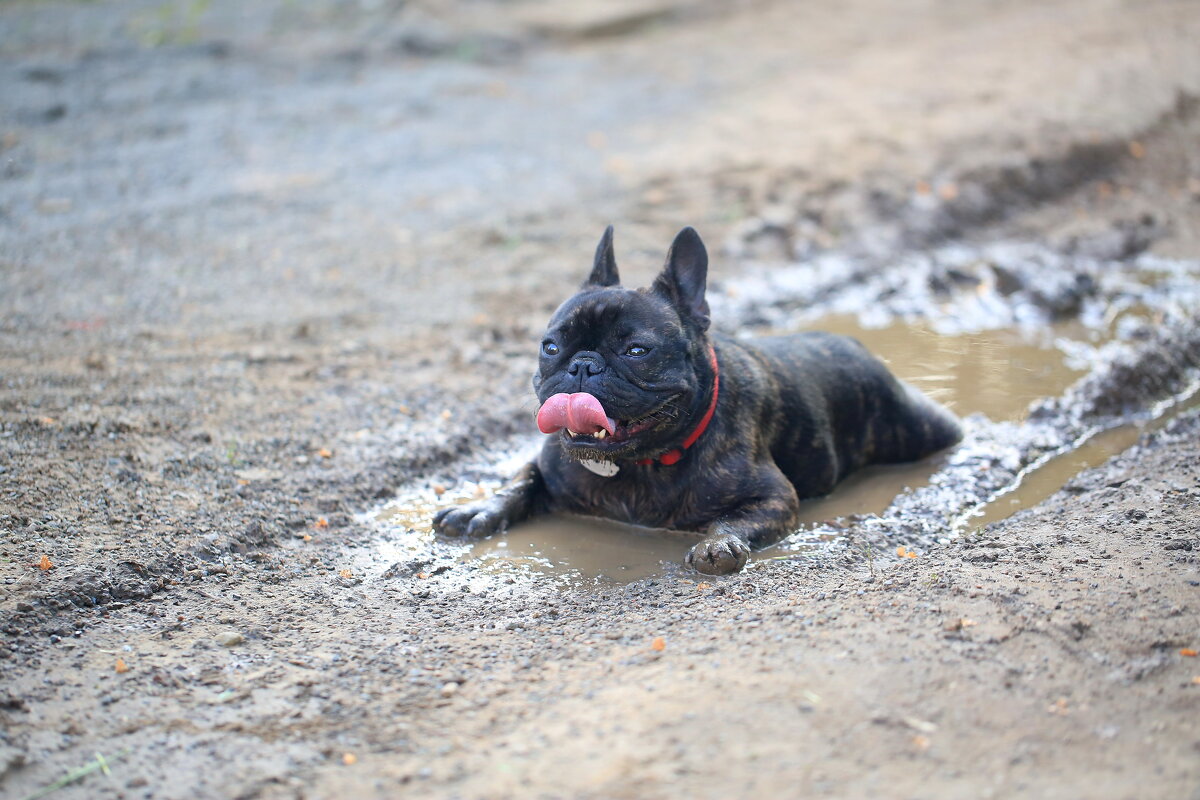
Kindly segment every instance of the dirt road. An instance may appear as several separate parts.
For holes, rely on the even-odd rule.
[[[8,2],[0,8],[0,791],[22,798],[90,764],[52,797],[728,797],[1200,797],[1200,643],[1200,422],[1188,393],[1200,376],[1200,12],[1193,2],[812,3],[254,3]],[[711,242],[716,324],[735,333],[870,315],[915,328],[1019,331],[1063,344],[1080,382],[1012,421],[972,416],[969,439],[886,513],[841,521],[822,550],[785,551],[737,576],[704,582],[669,565],[626,585],[481,566],[420,529],[432,504],[489,487],[503,457],[531,442],[528,376],[545,316],[581,279],[597,235],[612,221],[626,281],[645,282],[677,228],[691,223]],[[1135,423],[1161,429],[1038,505],[982,532],[957,537],[951,521],[1096,427]],[[399,495],[411,514],[397,526],[369,513]]]

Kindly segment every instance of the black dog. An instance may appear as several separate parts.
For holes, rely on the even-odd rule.
[[[686,563],[706,574],[727,574],[743,568],[751,547],[773,543],[798,527],[798,499],[826,494],[850,472],[866,464],[913,461],[957,442],[961,433],[955,417],[892,375],[854,339],[817,332],[766,338],[749,343],[709,333],[709,308],[705,298],[707,254],[699,235],[689,226],[676,235],[664,269],[648,290],[620,288],[610,226],[600,241],[589,280],[552,316],[533,383],[541,404],[538,427],[550,435],[541,452],[510,484],[486,502],[441,510],[434,526],[445,532],[486,536],[535,515],[554,511],[603,517],[643,526],[703,532],[706,536],[687,553]]]

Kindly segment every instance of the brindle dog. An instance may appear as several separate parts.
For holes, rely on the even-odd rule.
[[[746,341],[709,333],[709,307],[705,297],[708,258],[700,236],[689,226],[673,241],[664,269],[647,290],[620,287],[610,225],[598,245],[590,278],[553,315],[544,337],[533,384],[541,404],[538,427],[549,435],[537,459],[525,466],[511,483],[487,501],[440,510],[434,525],[444,532],[484,536],[536,515],[561,512],[602,517],[643,526],[704,533],[685,561],[701,573],[726,574],[742,569],[751,548],[770,544],[797,529],[799,499],[827,494],[852,471],[868,464],[913,461],[947,447],[960,439],[960,428],[954,416],[897,378],[853,339],[824,333],[805,333]]]

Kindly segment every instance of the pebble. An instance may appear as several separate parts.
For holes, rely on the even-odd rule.
[[[215,640],[219,645],[226,647],[232,647],[241,644],[245,641],[245,637],[240,633],[233,631],[226,631],[216,635]]]
[[[457,692],[459,688],[459,683],[451,681],[446,683],[441,687],[440,692],[441,696],[447,698],[453,697]]]

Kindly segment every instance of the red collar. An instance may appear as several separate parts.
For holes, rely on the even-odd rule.
[[[650,465],[657,462],[667,466],[673,465],[681,460],[686,450],[693,446],[709,425],[714,415],[717,404],[719,389],[719,371],[715,349],[710,347],[711,362],[714,374],[714,379],[712,397],[706,412],[696,427],[687,437],[679,448],[673,449],[654,459],[641,459],[635,462],[639,465]]]

